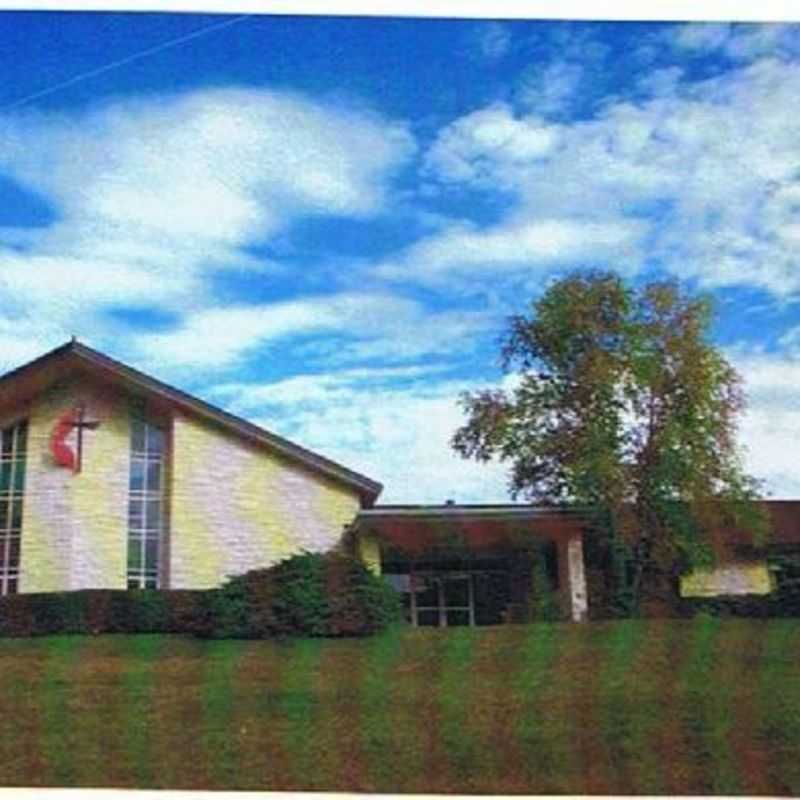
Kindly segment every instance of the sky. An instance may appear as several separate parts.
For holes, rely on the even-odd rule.
[[[497,345],[511,314],[524,313],[553,280],[577,268],[615,269],[633,284],[669,276],[716,299],[713,339],[743,375],[750,403],[739,431],[747,465],[772,497],[800,497],[800,164],[800,25],[217,15],[211,14],[0,11],[0,370],[13,369],[71,337],[383,482],[385,503],[508,502],[505,465],[468,462],[453,454],[448,440],[463,421],[460,393],[514,382],[500,367]]]

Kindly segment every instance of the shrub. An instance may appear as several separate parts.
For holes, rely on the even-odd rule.
[[[293,635],[318,636],[357,636],[371,634],[401,617],[399,595],[379,577],[374,575],[359,560],[337,553],[323,555],[309,553],[293,557],[270,568],[250,572],[232,579],[221,589],[199,591],[177,590],[85,590],[70,592],[20,594],[0,598],[0,636],[22,637],[62,633],[88,634],[111,633],[189,633],[218,638],[256,638]]]
[[[60,633],[94,634],[99,633],[142,633],[187,632],[194,630],[205,592],[178,590],[82,590],[71,592],[21,594],[0,598],[0,636],[33,636]]]
[[[291,557],[269,568],[254,570],[231,579],[222,588],[210,592],[200,626],[202,635],[218,638],[264,638],[296,635],[309,636],[360,636],[374,633],[400,618],[400,599],[395,590],[379,577],[370,572],[358,559],[336,552],[326,554],[305,553]]]

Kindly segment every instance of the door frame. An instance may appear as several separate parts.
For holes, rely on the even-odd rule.
[[[438,571],[411,572],[410,608],[412,624],[417,627],[448,627],[447,616],[447,611],[465,611],[469,614],[467,626],[475,627],[475,606],[474,573],[467,571],[442,572]],[[449,605],[446,601],[445,590],[446,581],[466,581],[468,592],[468,605],[464,606]],[[417,601],[417,592],[413,582],[418,578],[429,581],[436,587],[437,599],[437,605],[418,606]],[[436,625],[419,625],[419,611],[437,611],[438,621]]]

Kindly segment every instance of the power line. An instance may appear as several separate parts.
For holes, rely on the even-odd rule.
[[[29,103],[42,97],[49,95],[80,82],[105,73],[117,68],[202,36],[231,26],[253,15],[245,14],[206,27],[183,36],[162,43],[113,62],[78,75],[48,88],[38,91],[2,107],[3,111],[10,110]]]

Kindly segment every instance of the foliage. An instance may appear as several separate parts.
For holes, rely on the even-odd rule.
[[[387,583],[367,569],[359,559],[335,552],[325,554],[305,553],[291,557],[269,568],[254,570],[231,579],[222,588],[211,593],[201,631],[205,635],[218,638],[260,638],[291,635],[320,636],[356,636],[372,634],[400,618],[400,597]]]
[[[709,297],[687,295],[675,282],[656,282],[632,289],[613,273],[576,273],[551,285],[526,314],[512,317],[501,348],[504,370],[518,373],[517,386],[509,391],[487,390],[461,396],[468,421],[453,435],[453,447],[463,456],[485,461],[495,457],[511,462],[511,494],[545,505],[568,504],[587,508],[593,531],[617,568],[614,591],[621,614],[635,611],[641,599],[642,577],[646,572],[648,588],[665,593],[677,574],[691,567],[710,564],[714,558],[713,532],[732,525],[745,526],[764,536],[768,521],[755,503],[758,484],[744,473],[736,443],[737,418],[745,403],[739,375],[708,338],[713,310]]]
[[[110,633],[161,633],[190,631],[202,602],[204,592],[179,590],[165,591],[83,590],[73,592],[37,593],[10,595],[0,599],[0,636],[20,637],[64,633],[87,634]]]
[[[556,556],[551,542],[535,542],[531,547],[531,559],[532,563],[531,576],[531,619],[537,621],[556,621],[562,618],[562,613],[559,602],[559,596],[554,586],[555,578],[554,572],[557,568]]]
[[[358,560],[338,553],[322,554],[305,553],[286,560],[268,569],[256,570],[232,579],[222,588],[200,591],[170,590],[86,590],[70,592],[19,594],[0,598],[0,636],[20,637],[54,634],[142,633],[192,633],[205,637],[228,638],[255,638],[290,635],[327,636],[369,635],[400,619],[400,596],[379,577],[373,574]]]

